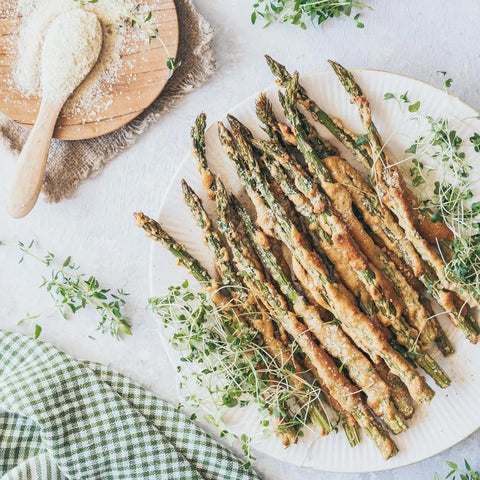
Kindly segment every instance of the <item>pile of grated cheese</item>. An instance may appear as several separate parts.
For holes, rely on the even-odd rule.
[[[83,80],[95,64],[101,50],[102,43],[102,28],[95,14],[80,9],[76,9],[60,15],[51,23],[46,35],[41,60],[41,81],[42,97],[58,105],[62,105]]]
[[[130,28],[125,23],[125,13],[133,10],[138,6],[131,0],[99,0],[95,3],[79,0],[18,0],[17,13],[22,18],[17,42],[15,46],[17,62],[14,67],[11,87],[27,97],[34,96],[41,96],[42,91],[41,78],[41,65],[42,51],[46,33],[51,23],[61,14],[76,9],[82,9],[95,13],[102,25],[103,44],[98,61],[90,73],[65,104],[61,114],[80,116],[85,123],[95,120],[99,113],[107,109],[113,101],[113,84],[117,81],[120,70],[132,70],[133,66],[122,61],[122,55],[128,52],[128,45],[133,44],[140,39],[145,39],[145,33],[136,28]]]

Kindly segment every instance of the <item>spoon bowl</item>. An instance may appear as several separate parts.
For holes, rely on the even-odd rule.
[[[79,8],[59,15],[48,28],[43,46],[41,59],[42,65],[41,73],[42,99],[38,115],[34,126],[17,161],[13,178],[7,196],[7,208],[10,215],[16,218],[23,217],[29,213],[37,201],[45,175],[46,164],[53,134],[58,117],[66,101],[91,71],[98,59],[102,46],[102,26],[96,15]]]

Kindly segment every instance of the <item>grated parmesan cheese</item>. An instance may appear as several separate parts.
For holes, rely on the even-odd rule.
[[[59,15],[75,10],[81,10],[94,13],[102,25],[103,44],[98,61],[91,72],[67,101],[62,111],[63,115],[79,115],[84,123],[95,121],[99,113],[107,109],[113,102],[113,85],[118,79],[119,73],[128,80],[134,65],[123,63],[122,55],[128,53],[129,46],[141,40],[146,40],[145,32],[125,25],[125,12],[136,8],[136,3],[132,0],[99,0],[95,3],[85,2],[77,0],[17,0],[17,14],[22,17],[17,44],[11,47],[16,49],[16,65],[14,66],[11,87],[27,97],[41,95],[41,60],[43,47],[49,26]],[[145,15],[145,11],[139,10],[138,15]]]
[[[41,82],[42,96],[58,104],[63,104],[66,100],[80,84],[91,70],[98,58],[102,45],[102,27],[94,13],[76,9],[59,15],[50,25],[46,34],[42,50],[41,65]]]

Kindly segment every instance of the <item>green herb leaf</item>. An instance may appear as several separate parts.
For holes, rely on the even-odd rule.
[[[324,0],[320,1],[306,0],[256,0],[253,4],[253,11],[250,17],[252,25],[256,23],[258,17],[262,17],[265,22],[265,27],[273,23],[285,23],[297,26],[304,30],[307,29],[307,20],[313,24],[319,25],[332,18],[337,18],[341,16],[350,17],[353,9],[360,10],[366,5],[362,2],[357,0],[349,0],[345,2],[339,2],[336,0]],[[364,28],[365,25],[359,20],[360,14],[356,13],[352,18],[358,28]]]
[[[40,287],[45,289],[53,300],[55,306],[65,319],[82,309],[89,307],[96,311],[100,318],[97,329],[103,332],[108,324],[110,333],[117,338],[122,334],[132,335],[130,320],[123,312],[126,303],[125,298],[129,294],[121,290],[111,294],[110,289],[103,288],[94,276],[88,276],[81,272],[69,255],[61,265],[56,264],[54,254],[50,252],[42,258],[32,251],[33,241],[26,247],[23,242],[18,242],[18,246],[22,254],[20,262],[27,256],[33,258],[51,270],[49,276],[43,277]],[[34,316],[27,314],[25,320],[37,319],[39,315]],[[40,335],[41,331],[40,325],[36,324],[35,329],[36,334]]]
[[[413,112],[417,112],[419,110],[420,106],[421,105],[419,101],[418,101],[413,104],[409,105],[408,110],[413,113]]]
[[[34,339],[38,339],[40,336],[42,332],[42,328],[41,325],[37,324],[35,324],[34,329]]]
[[[473,145],[476,152],[480,153],[480,135],[478,132],[474,132],[473,136],[471,138],[470,136],[470,141]]]

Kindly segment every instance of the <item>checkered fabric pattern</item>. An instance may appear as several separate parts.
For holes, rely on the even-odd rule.
[[[45,343],[12,333],[0,331],[0,476],[0,480],[38,479],[43,480],[118,480],[152,479],[185,480],[260,480],[256,474],[246,470],[238,459],[173,407],[122,375],[95,363],[77,361]]]

